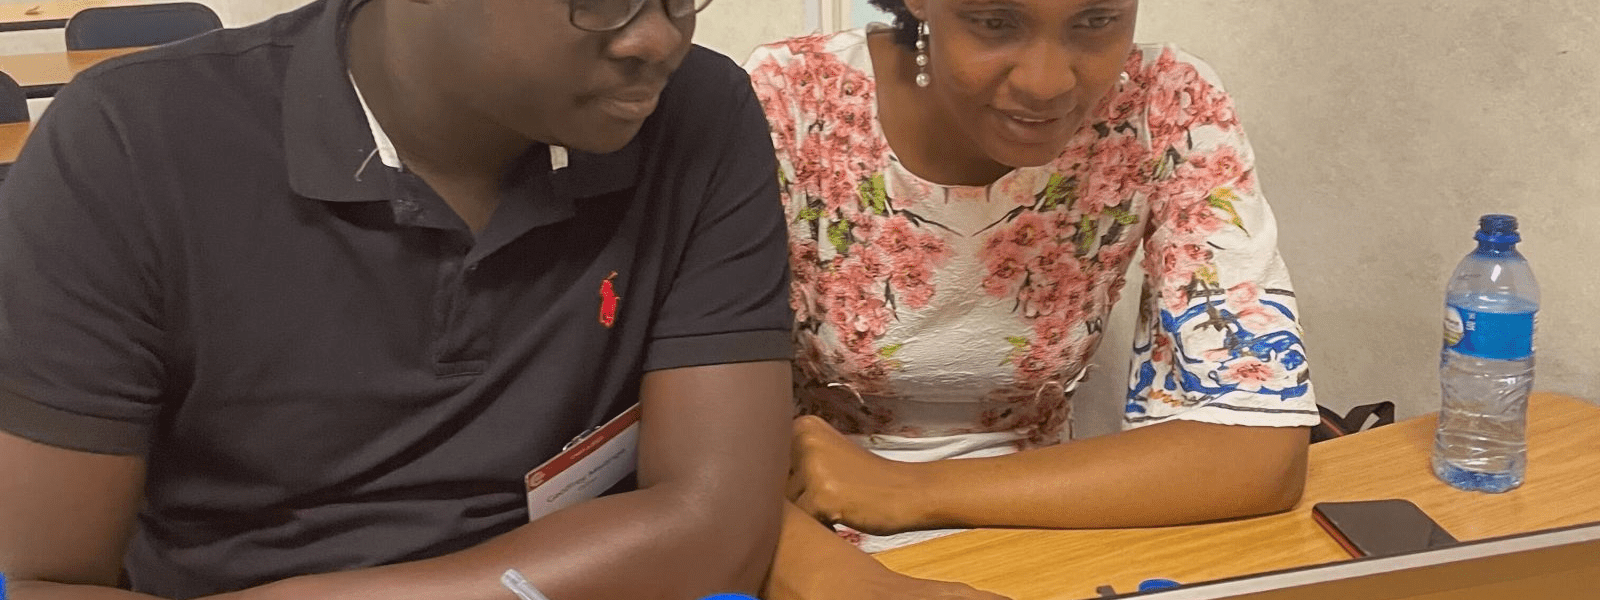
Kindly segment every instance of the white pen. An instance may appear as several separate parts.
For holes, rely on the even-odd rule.
[[[515,569],[509,569],[500,577],[500,582],[522,600],[550,600],[528,582],[522,574]]]

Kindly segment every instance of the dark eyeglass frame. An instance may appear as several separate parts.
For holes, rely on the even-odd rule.
[[[581,30],[598,33],[610,32],[624,28],[636,18],[646,2],[657,1],[662,2],[669,17],[673,19],[681,19],[702,12],[713,0],[568,0],[569,8],[569,20],[572,25]],[[614,14],[605,14],[611,7],[619,6],[626,2],[627,11]],[[600,10],[587,10],[599,4]]]

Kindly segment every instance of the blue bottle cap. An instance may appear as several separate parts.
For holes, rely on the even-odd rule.
[[[1497,244],[1514,244],[1520,242],[1517,219],[1513,216],[1502,214],[1487,214],[1480,217],[1479,229],[1474,238],[1479,241]]]
[[[1138,588],[1138,592],[1154,591],[1179,587],[1181,584],[1175,581],[1167,579],[1147,579],[1139,583]]]

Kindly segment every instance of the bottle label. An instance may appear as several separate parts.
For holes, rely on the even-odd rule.
[[[1534,348],[1533,342],[1537,312],[1504,313],[1498,312],[1481,312],[1451,305],[1447,307],[1444,323],[1444,347],[1462,354],[1492,360],[1519,360],[1527,358],[1533,354]]]

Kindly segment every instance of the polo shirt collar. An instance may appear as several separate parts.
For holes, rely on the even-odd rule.
[[[402,169],[402,164],[386,133],[368,109],[349,74],[344,49],[349,16],[367,0],[324,0],[324,10],[306,36],[294,44],[284,81],[283,128],[289,183],[297,195],[329,201],[388,201],[395,196],[387,168]],[[563,202],[602,195],[634,187],[641,167],[641,136],[637,136],[622,149],[608,154],[593,154],[554,147],[549,151],[551,190]]]
[[[283,135],[289,183],[294,192],[302,196],[331,201],[385,201],[393,197],[392,187],[382,169],[371,168],[376,147],[371,131],[361,119],[363,112],[348,76],[343,46],[348,16],[367,0],[324,0],[321,14],[294,46],[286,69],[283,93]]]

